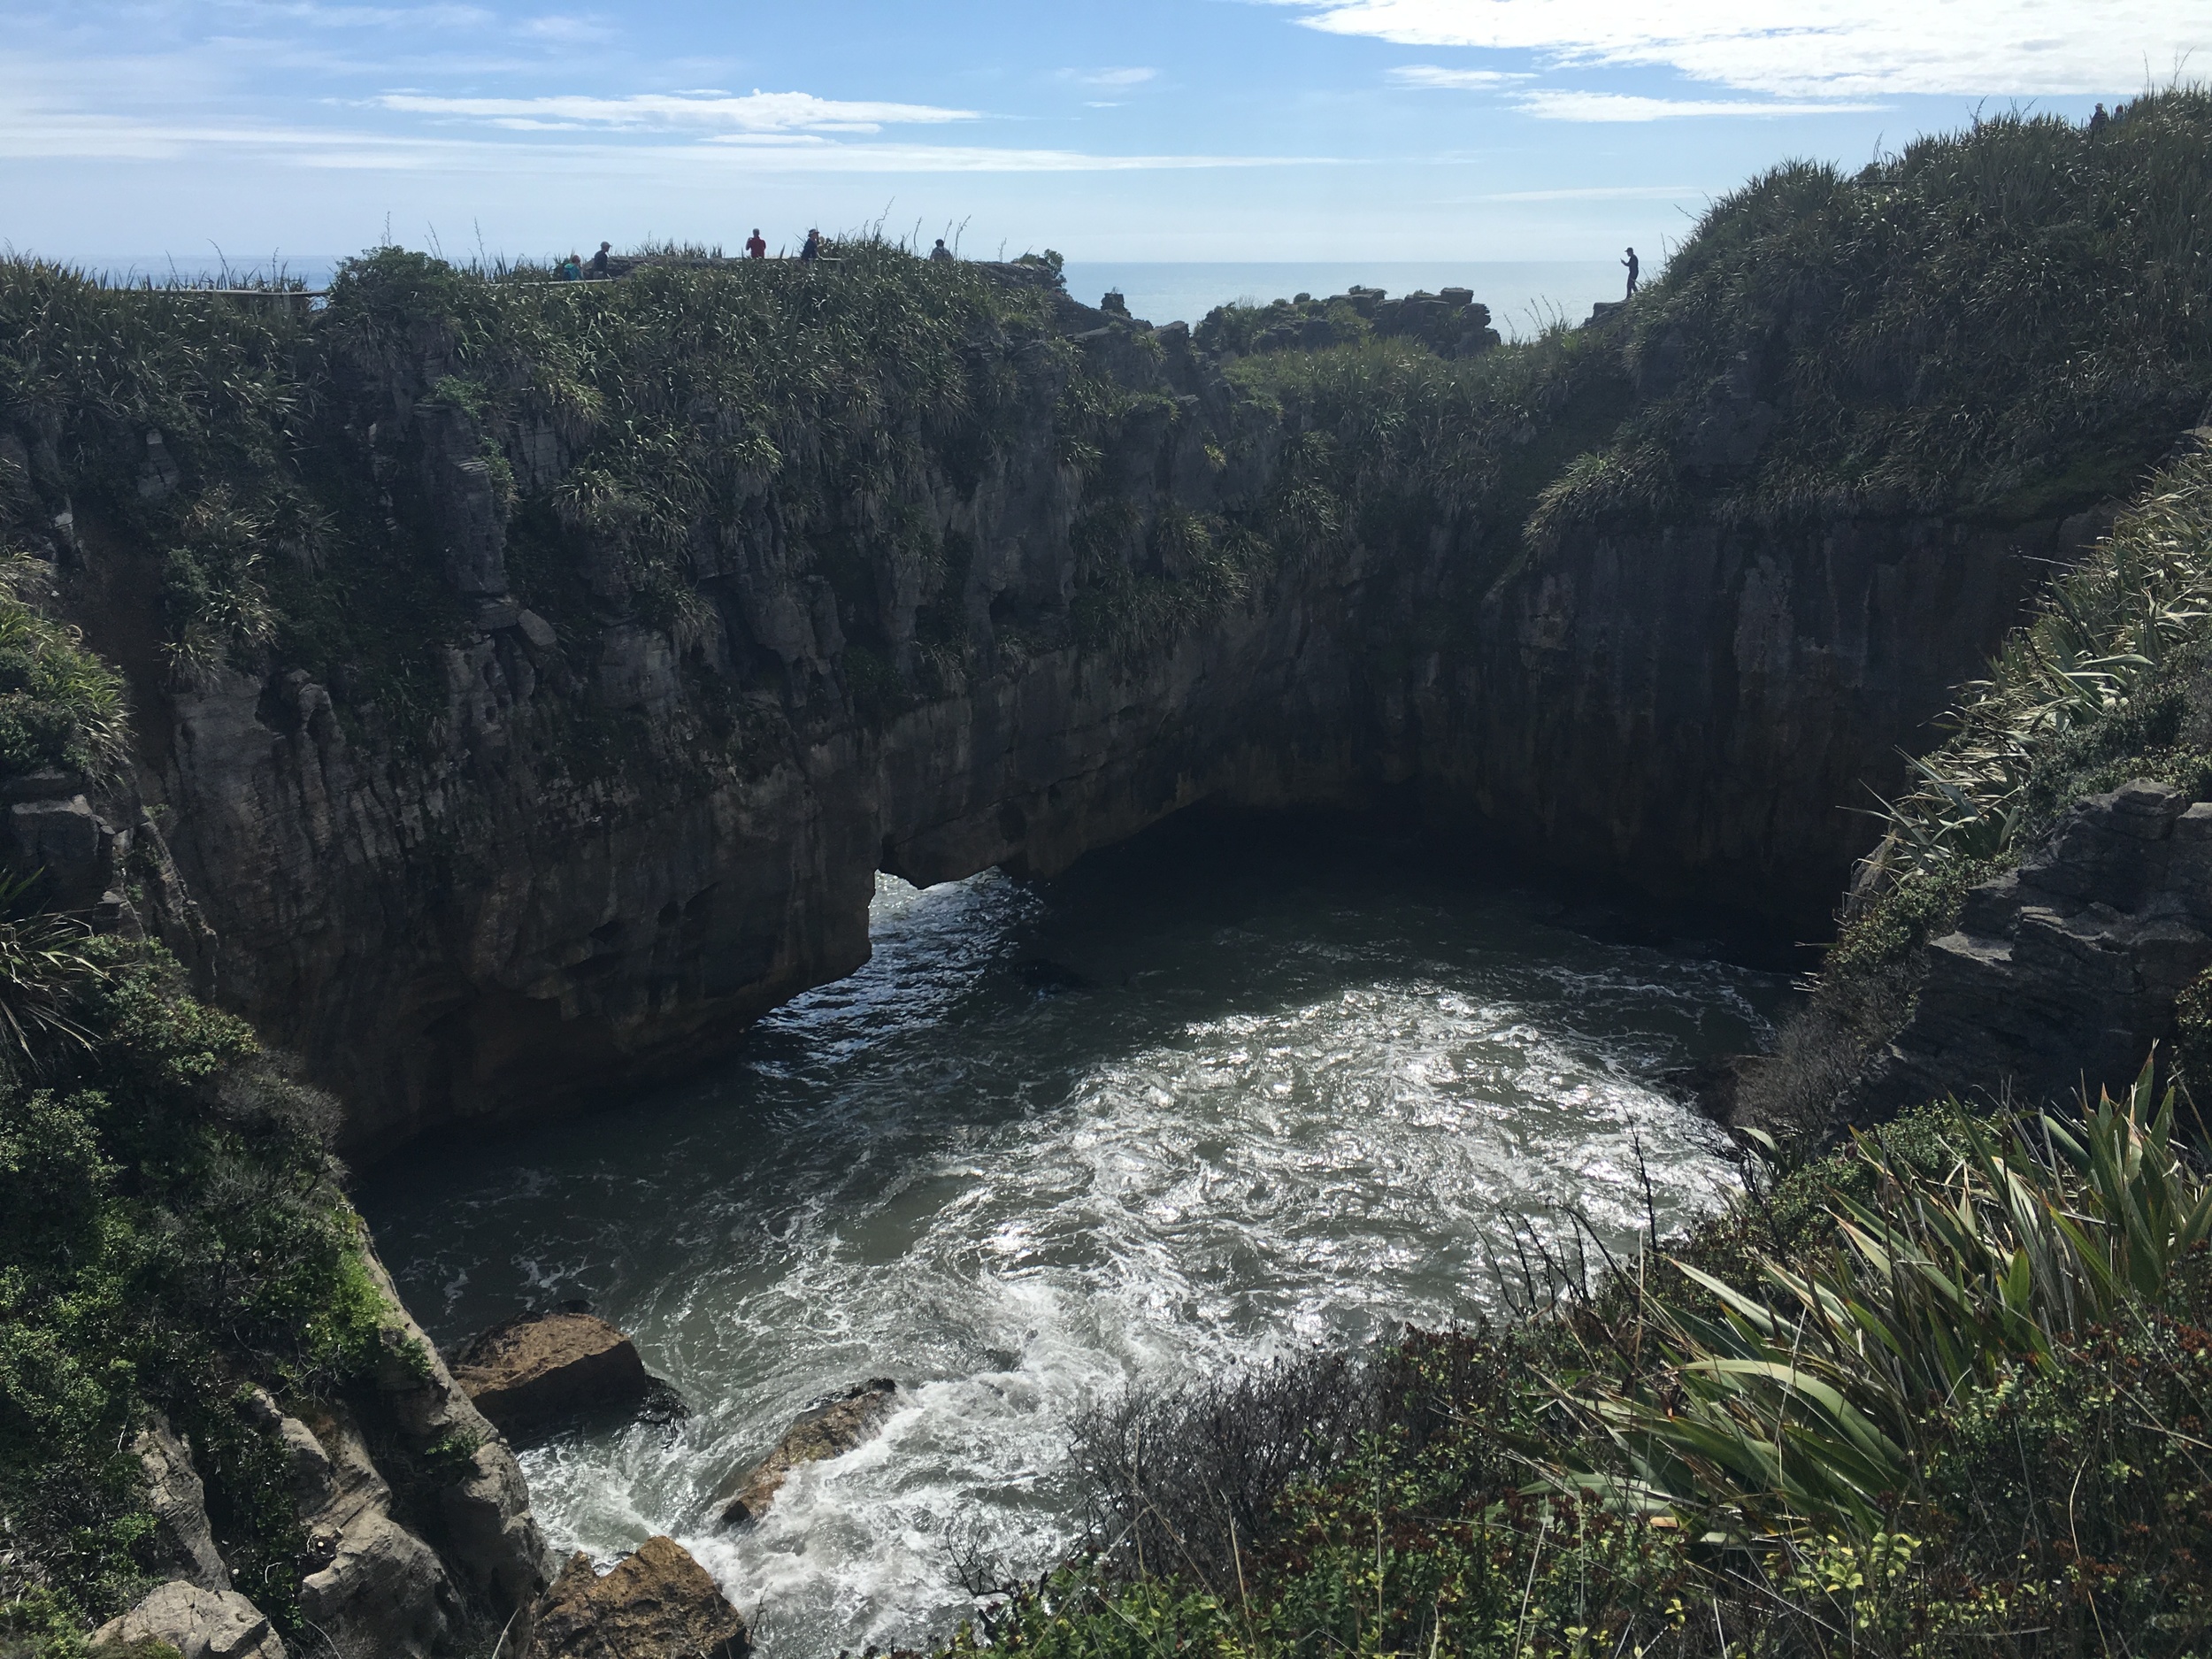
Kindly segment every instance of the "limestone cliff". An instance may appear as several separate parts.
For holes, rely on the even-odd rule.
[[[1254,805],[1400,799],[1571,867],[1816,926],[1870,831],[1848,813],[2001,636],[2044,563],[2074,552],[2084,522],[1992,527],[1924,514],[1832,518],[1793,531],[1585,528],[1482,583],[1501,534],[1478,505],[1302,547],[1282,431],[1187,334],[1090,311],[1051,293],[1031,333],[996,340],[1002,411],[983,449],[883,419],[884,471],[857,496],[792,433],[776,478],[734,466],[725,494],[679,526],[686,597],[658,606],[618,531],[553,508],[594,485],[576,434],[526,396],[493,413],[451,389],[472,367],[453,322],[357,328],[330,349],[326,462],[414,563],[435,649],[426,716],[400,728],[342,664],[320,677],[276,650],[162,656],[150,550],[95,510],[74,514],[75,609],[95,644],[130,668],[142,731],[139,780],[198,911],[168,929],[209,994],[308,1062],[348,1102],[347,1150],[371,1158],[434,1126],[526,1117],[699,1064],[775,1003],[865,960],[867,904],[879,868],[927,884],[999,864],[1043,873],[1202,799]],[[1234,524],[1273,526],[1272,549],[1235,540]]]

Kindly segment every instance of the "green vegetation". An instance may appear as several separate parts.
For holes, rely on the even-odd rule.
[[[122,757],[127,726],[120,681],[112,669],[87,649],[74,630],[52,620],[22,596],[19,589],[38,585],[31,562],[14,557],[0,563],[0,777],[56,768],[96,779],[110,775]]]
[[[1925,942],[1952,927],[1968,889],[2016,864],[2078,800],[2147,776],[2200,795],[2212,794],[2212,452],[2202,441],[2156,476],[2086,561],[2053,581],[2031,619],[2009,635],[1985,680],[1970,684],[1941,723],[1951,734],[1934,752],[1913,758],[1910,787],[1880,807],[1885,835],[1863,867],[1813,1000],[1782,1034],[1775,1058],[1747,1079],[1746,1106],[1778,1133],[1822,1134],[1837,1093],[1908,1018]],[[2175,1055],[2184,1077],[2200,1082],[2212,1069],[2212,979],[2183,997]]]
[[[2172,1099],[2154,1100],[2147,1071],[2133,1091],[2070,1122],[1981,1122],[1947,1103],[1781,1179],[1661,1256],[1616,1264],[1589,1294],[1549,1258],[1523,1279],[1524,1294],[1565,1301],[1507,1329],[1412,1334],[1356,1362],[1325,1354],[1171,1399],[1133,1402],[1090,1426],[1079,1452],[1104,1524],[1093,1555],[1010,1596],[952,1649],[1080,1655],[1494,1655],[1521,1659],[1617,1655],[2190,1655],[2211,1640],[2212,1422],[2212,1187],[2172,1144]]]
[[[1764,523],[1829,511],[1977,510],[2009,521],[2131,492],[2139,462],[2196,419],[2212,391],[2212,319],[2201,299],[2211,280],[2212,94],[2179,88],[2138,100],[2102,134],[2052,117],[2002,116],[1955,136],[1929,137],[1849,178],[1824,165],[1786,165],[1715,204],[1656,284],[1636,302],[1627,357],[1646,402],[1595,467],[1564,490],[1555,511],[1585,518],[1656,514],[1704,467],[1716,516]],[[1769,403],[1777,424],[1754,464],[1720,460],[1732,410]]]
[[[1934,754],[1916,759],[1914,787],[1887,809],[1888,833],[1870,871],[1882,896],[1849,930],[1838,953],[1839,966],[1881,960],[1912,942],[1963,888],[2016,859],[2076,799],[2142,775],[2201,790],[2212,783],[2212,703],[2204,683],[2212,642],[2212,449],[2200,447],[2159,475],[2086,562],[2053,582],[2032,619],[2008,636],[1986,680],[1970,684],[1946,723],[1953,734]]]
[[[361,1259],[358,1231],[326,1148],[333,1110],[262,1054],[242,1023],[197,1004],[158,946],[89,936],[60,918],[19,914],[0,922],[0,1000],[7,1041],[0,1048],[0,1650],[59,1655],[75,1651],[71,1632],[118,1612],[148,1585],[156,1532],[133,1439],[159,1412],[197,1448],[211,1516],[227,1561],[271,1617],[288,1625],[295,1562],[304,1545],[291,1512],[281,1449],[238,1414],[236,1397],[257,1384],[298,1401],[331,1396],[373,1360],[381,1302]]]
[[[1699,519],[1762,526],[1939,511],[2005,523],[2062,514],[2135,490],[2144,472],[2212,400],[2212,94],[2183,88],[2142,98],[2099,136],[2055,118],[2003,116],[1958,135],[1929,138],[1853,176],[1809,163],[1781,167],[1715,204],[1663,273],[1612,320],[1451,363],[1407,342],[1368,339],[1352,315],[1335,349],[1269,352],[1236,364],[1235,381],[1270,411],[1282,435],[1270,534],[1356,537],[1373,547],[1412,547],[1440,529],[1459,533],[1461,591],[1476,598],[1526,555],[1540,556],[1577,526],[1632,529]],[[1201,336],[1249,349],[1291,313],[1245,307],[1216,314]]]

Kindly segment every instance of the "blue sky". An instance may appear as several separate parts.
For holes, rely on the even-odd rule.
[[[384,239],[461,253],[535,253],[660,236],[736,245],[756,223],[776,242],[876,219],[930,237],[956,228],[971,254],[1056,246],[1074,259],[1584,259],[1678,240],[1705,201],[1778,159],[1813,156],[1852,164],[1985,110],[2027,104],[2074,116],[2212,62],[2212,4],[2204,0],[805,0],[593,6],[588,0],[444,0],[421,4],[319,0],[0,0],[0,237],[19,250],[70,257],[349,251]]]

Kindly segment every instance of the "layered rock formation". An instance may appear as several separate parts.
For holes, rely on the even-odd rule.
[[[1838,1117],[1845,1122],[1880,1121],[1901,1109],[1947,1093],[2008,1098],[2031,1109],[2126,1086],[2154,1048],[2173,1036],[2176,998],[2212,961],[2212,803],[2192,803],[2181,789],[2141,779],[2116,791],[2079,801],[2020,866],[1968,892],[1956,930],[1931,941],[1916,1002],[1908,1022],[1843,1099]]]
[[[1586,872],[1712,896],[1809,928],[1822,919],[1867,831],[1848,811],[2008,626],[2047,561],[2067,557],[2093,528],[2086,520],[2002,530],[1921,518],[1833,522],[1792,537],[1715,529],[1586,534],[1471,591],[1470,572],[1488,566],[1474,519],[1325,559],[1286,560],[1246,595],[1141,653],[1082,638],[1073,608],[1101,498],[1154,526],[1256,499],[1273,439],[1244,431],[1218,365],[1173,334],[1064,303],[1074,363],[1146,401],[1121,422],[1101,463],[1071,466],[1052,433],[1069,363],[1028,371],[1019,402],[1033,412],[979,468],[941,456],[904,484],[911,522],[967,554],[937,591],[895,549],[858,597],[827,582],[769,493],[699,530],[689,556],[705,607],[678,626],[640,616],[623,576],[588,547],[572,551],[595,597],[559,625],[521,602],[492,453],[543,492],[571,464],[549,421],[488,426],[429,396],[457,364],[449,337],[356,366],[363,461],[396,521],[442,548],[452,641],[442,648],[443,706],[424,744],[396,741],[300,669],[165,664],[154,651],[146,556],[85,517],[79,611],[96,644],[130,670],[141,710],[142,780],[197,910],[174,906],[163,928],[208,994],[307,1060],[349,1106],[347,1150],[373,1158],[426,1130],[562,1109],[615,1082],[672,1075],[727,1047],[752,1018],[867,956],[866,909],[878,869],[919,884],[995,865],[1046,874],[1181,807],[1367,802],[1409,791],[1432,816],[1487,829]],[[59,782],[13,810],[39,846],[73,834],[107,869],[118,833]],[[966,665],[918,691],[886,700],[862,670],[886,663],[901,688],[932,683],[920,672],[930,618],[957,613]],[[851,534],[890,536],[861,504]]]

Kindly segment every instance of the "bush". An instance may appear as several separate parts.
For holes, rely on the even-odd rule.
[[[0,1605],[37,1592],[85,1624],[119,1612],[142,1586],[153,1527],[130,1440],[157,1409],[202,1448],[201,1471],[227,1560],[281,1623],[297,1547],[280,1453],[237,1416],[233,1398],[250,1379],[298,1398],[326,1394],[364,1372],[374,1357],[380,1302],[360,1257],[359,1235],[326,1151],[328,1104],[276,1069],[240,1022],[197,1004],[160,948],[103,938],[86,941],[66,1001],[80,1041],[35,1033],[0,1079],[0,1509],[8,1539]]]

